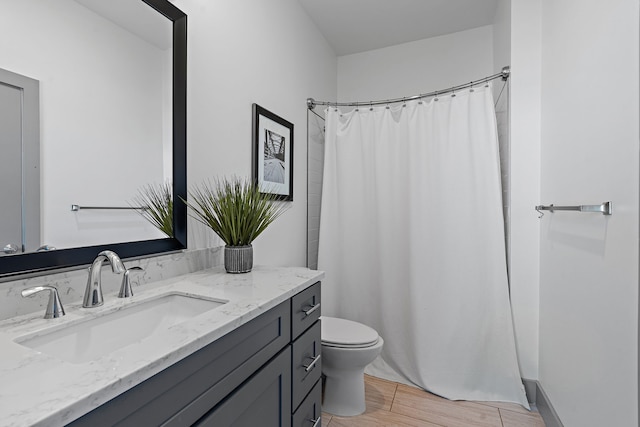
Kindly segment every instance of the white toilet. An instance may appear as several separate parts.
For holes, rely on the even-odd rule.
[[[364,368],[380,354],[384,341],[374,329],[360,323],[343,319],[321,316],[321,338],[322,372],[325,376],[324,395],[322,406],[322,411],[339,416],[354,416],[362,413],[366,410],[364,388]]]

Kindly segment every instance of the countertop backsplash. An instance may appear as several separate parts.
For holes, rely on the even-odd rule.
[[[30,287],[48,285],[57,287],[63,306],[82,300],[87,282],[88,276],[88,265],[76,269],[36,276],[4,282],[0,283],[0,321],[21,315],[41,311],[43,315],[48,301],[48,293],[43,293],[25,298],[21,297],[21,291]],[[137,286],[152,282],[223,265],[223,247],[201,249],[186,250],[158,256],[123,261],[127,269],[137,265],[145,270],[131,273],[131,281],[134,293]],[[102,287],[105,297],[118,292],[122,279],[122,274],[113,274],[110,266],[105,264],[102,268]]]

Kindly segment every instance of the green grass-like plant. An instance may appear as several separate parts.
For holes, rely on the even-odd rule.
[[[262,193],[257,185],[252,181],[237,177],[216,179],[212,184],[210,180],[199,186],[194,187],[189,193],[191,201],[185,201],[195,219],[212,229],[228,246],[242,246],[249,245],[274,221],[289,207],[278,201],[277,196],[270,193]]]
[[[133,203],[140,214],[157,228],[169,237],[173,237],[173,203],[172,186],[169,182],[162,184],[150,184],[145,186],[138,190],[138,195],[133,199]]]

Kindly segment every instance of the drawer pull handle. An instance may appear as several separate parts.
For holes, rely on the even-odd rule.
[[[308,421],[314,423],[313,426],[313,427],[317,427],[317,426],[321,425],[321,416],[318,417],[318,418],[314,420],[315,419],[308,419]]]
[[[308,316],[315,311],[320,308],[320,303],[319,303],[312,306],[306,310],[303,309],[303,311],[305,315],[305,317]]]
[[[312,358],[312,362],[307,365],[301,365],[305,368],[305,372],[309,372],[310,371],[315,367],[316,363],[320,360],[321,356],[321,354],[319,354],[313,358],[311,357],[308,358]]]

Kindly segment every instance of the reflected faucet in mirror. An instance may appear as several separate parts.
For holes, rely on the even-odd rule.
[[[101,268],[105,260],[111,265],[113,273],[120,274],[126,270],[119,256],[113,251],[106,250],[99,253],[89,269],[89,275],[83,301],[83,308],[91,308],[100,306],[104,304],[103,294],[101,286]]]
[[[18,252],[19,250],[18,246],[14,244],[8,244],[4,246],[3,251],[6,254],[13,254]]]
[[[9,244],[5,245],[2,251],[6,254],[15,254],[21,251],[20,250],[20,249],[17,245],[13,244]],[[38,252],[56,250],[56,247],[49,245],[43,245],[36,249],[36,252]]]

